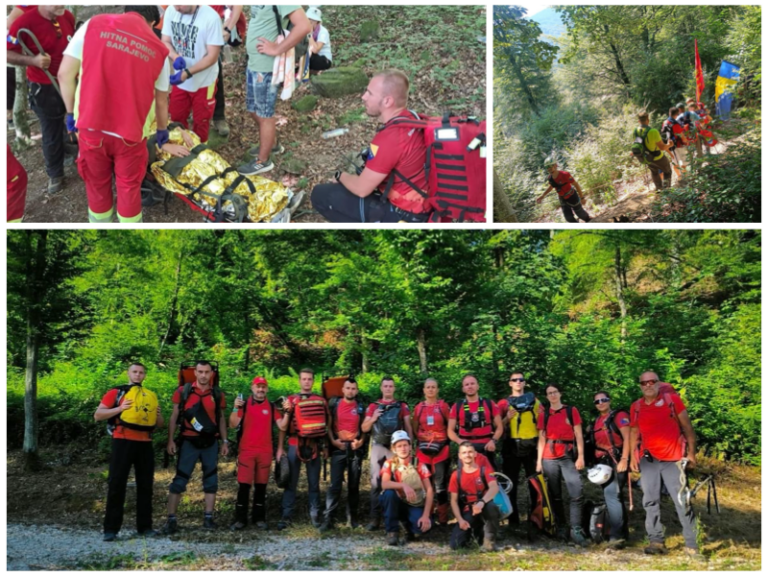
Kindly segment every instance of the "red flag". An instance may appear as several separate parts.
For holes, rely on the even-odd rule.
[[[697,40],[695,40],[695,68],[696,90],[696,99],[697,103],[701,101],[701,94],[703,93],[705,84],[704,83],[704,78],[700,59],[698,49]]]

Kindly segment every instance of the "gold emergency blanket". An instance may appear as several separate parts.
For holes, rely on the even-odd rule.
[[[158,155],[159,160],[151,165],[151,171],[159,184],[169,191],[189,196],[193,192],[182,184],[186,184],[195,189],[210,177],[222,174],[231,165],[213,150],[204,150],[181,171],[176,179],[162,169],[163,165],[173,157],[169,154],[159,150]],[[289,192],[285,186],[258,175],[244,177],[254,185],[255,192],[252,193],[247,183],[243,181],[232,192],[244,197],[248,207],[248,218],[254,222],[270,221],[289,204]],[[205,191],[220,196],[240,175],[235,171],[231,171],[222,177],[216,178],[206,186]],[[192,199],[199,205],[212,212],[216,205],[216,198],[197,192]],[[170,132],[170,143],[190,147],[184,141],[181,128],[176,128]],[[199,137],[192,132],[186,131],[194,143],[193,148],[201,143]],[[225,212],[234,213],[231,201],[225,201],[223,207]]]

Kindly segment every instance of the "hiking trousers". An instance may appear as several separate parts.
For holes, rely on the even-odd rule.
[[[348,490],[346,508],[347,518],[353,522],[357,522],[359,510],[359,498],[362,463],[364,456],[362,449],[354,451],[339,450],[334,447],[330,455],[331,467],[331,483],[326,494],[326,521],[333,523],[335,519],[336,510],[339,504],[344,478],[346,471]]]
[[[652,179],[657,191],[671,187],[672,169],[671,165],[667,156],[665,155],[659,159],[651,162],[646,162],[651,174]],[[662,180],[662,174],[663,176],[663,183]]]
[[[570,528],[581,526],[582,516],[582,509],[584,501],[582,480],[573,460],[565,458],[543,460],[543,470],[547,483],[556,521],[562,527],[565,519],[562,492],[561,479],[565,481],[567,491],[570,498]]]
[[[190,439],[184,439],[178,449],[176,474],[168,491],[173,494],[181,494],[185,492],[189,481],[198,461],[201,461],[203,477],[203,493],[215,494],[218,489],[218,442],[214,441],[208,448],[197,448]]]
[[[512,488],[509,495],[513,510],[509,518],[510,525],[518,524],[520,520],[519,514],[518,495],[519,477],[522,469],[525,473],[523,481],[536,473],[537,448],[535,443],[530,451],[522,446],[517,447],[520,441],[512,438],[507,438],[504,442],[504,449],[502,453],[502,473],[508,477],[512,483]],[[535,497],[531,484],[527,482],[529,491],[529,501],[534,501]],[[538,442],[534,438],[532,442]]]
[[[381,492],[381,470],[386,460],[392,458],[393,454],[389,449],[382,445],[372,442],[370,446],[369,458],[370,460],[370,478],[371,482],[370,505],[370,522],[378,522],[381,517],[381,505],[379,499]]]
[[[297,488],[301,469],[302,461],[299,457],[297,446],[290,445],[287,453],[290,470],[290,486],[284,490],[282,500],[282,519],[290,521],[294,515]],[[320,483],[321,459],[318,452],[315,457],[304,462],[307,476],[310,516],[313,522],[318,522],[321,514],[320,497]]]
[[[262,484],[256,483],[254,486],[254,496],[252,512],[252,523],[263,522],[266,520],[266,501],[267,483]],[[235,521],[243,524],[247,524],[248,512],[248,508],[251,483],[239,483],[235,512]]]
[[[30,107],[39,120],[42,137],[42,150],[47,174],[49,178],[64,177],[65,142],[67,133],[65,124],[66,108],[61,97],[52,84],[40,84],[33,82],[28,82],[28,100]]]
[[[566,221],[570,223],[578,223],[578,217],[585,222],[589,222],[591,218],[584,208],[580,201],[575,207],[571,205],[561,198],[559,198],[562,212]]]
[[[484,506],[481,514],[473,516],[471,508],[462,512],[462,518],[470,524],[469,530],[462,530],[457,522],[452,531],[450,538],[450,547],[454,550],[469,546],[474,537],[480,546],[485,542],[489,542],[495,545],[499,526],[500,512],[495,503],[491,502]]]
[[[428,221],[429,213],[416,214],[398,208],[388,201],[383,199],[381,194],[377,193],[361,198],[349,191],[340,183],[319,184],[312,190],[311,201],[314,209],[330,222],[339,223],[373,223],[377,222],[390,223],[406,222],[411,223],[419,223]]]
[[[614,467],[614,473],[610,481],[602,485],[602,489],[606,506],[610,529],[609,537],[613,540],[625,538],[625,513],[623,501],[622,488],[627,485],[627,473],[617,473]]]
[[[109,470],[108,489],[104,527],[104,532],[117,534],[122,527],[128,479],[131,467],[135,468],[137,510],[136,511],[136,521],[137,531],[141,533],[152,528],[152,498],[155,463],[153,445],[151,441],[137,441],[113,438]]]
[[[382,492],[380,500],[384,515],[385,527],[387,533],[400,533],[400,523],[402,522],[405,527],[407,532],[413,534],[421,534],[422,530],[418,525],[418,520],[424,515],[424,506],[418,507],[412,506],[400,498],[396,491],[390,489]]]
[[[666,488],[675,506],[682,528],[686,547],[698,549],[696,534],[698,530],[697,521],[692,508],[687,502],[688,487],[685,473],[680,461],[664,462],[656,460],[650,461],[646,458],[640,458],[641,486],[643,493],[643,506],[646,512],[645,528],[650,542],[664,542],[664,530],[661,520],[661,507],[660,503],[662,482]]]

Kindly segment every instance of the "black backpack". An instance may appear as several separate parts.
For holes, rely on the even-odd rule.
[[[392,436],[394,432],[402,428],[402,423],[400,415],[402,401],[397,401],[390,404],[377,403],[377,409],[382,408],[384,413],[374,422],[372,430],[372,438],[375,443],[386,447],[390,446]]]
[[[186,407],[187,402],[192,392],[192,383],[187,382],[183,387],[181,394],[180,411],[182,416],[181,425],[182,430],[193,430],[198,432],[202,436],[215,436],[219,434],[219,428],[222,411],[220,407],[222,392],[218,385],[212,384],[211,389],[212,396],[216,407],[215,414],[215,421],[211,421],[206,410],[204,409],[202,397],[195,405],[188,409]],[[194,418],[202,425],[203,429],[199,431],[194,428],[191,423]]]
[[[667,144],[671,145],[670,151],[674,150],[676,146],[677,139],[674,133],[674,126],[678,125],[677,121],[671,118],[667,118],[667,120],[663,123],[661,131],[662,140]]]
[[[273,4],[272,8],[275,16],[279,36],[282,35],[285,37],[285,31],[291,31],[294,27],[290,19],[285,29],[282,25],[282,17],[277,6]],[[294,48],[295,52],[295,56],[297,60],[307,54],[309,44],[307,39],[305,36]]]
[[[479,398],[478,403],[478,410],[479,418],[478,422],[471,427],[468,427],[469,422],[468,417],[470,414],[467,398],[463,398],[459,403],[457,407],[456,416],[457,426],[459,430],[459,438],[465,439],[461,435],[462,426],[461,425],[461,414],[464,413],[464,430],[470,431],[476,428],[483,428],[489,420],[491,422],[492,432],[493,430],[493,413],[491,404],[487,399]],[[487,412],[488,417],[485,416]],[[466,439],[472,439],[467,437]]]
[[[519,434],[520,425],[521,425],[522,414],[526,412],[531,412],[534,426],[537,424],[537,417],[535,409],[536,399],[534,392],[523,393],[523,396],[510,396],[507,398],[508,406],[513,408],[517,413],[517,430]]]
[[[629,411],[620,408],[611,410],[603,424],[603,428],[601,430],[605,429],[608,433],[608,438],[611,445],[611,450],[613,454],[613,458],[618,461],[620,457],[623,445],[623,443],[617,446],[614,439],[614,434],[621,436],[620,428],[616,425],[615,420],[616,415],[620,412],[624,412],[629,413]],[[589,436],[594,447],[597,448],[595,440],[595,433],[596,431],[593,426],[590,432]]]

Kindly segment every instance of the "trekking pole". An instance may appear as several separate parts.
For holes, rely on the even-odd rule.
[[[17,34],[17,39],[24,53],[28,56],[33,57],[37,55],[32,52],[21,38],[22,34],[26,34],[30,37],[37,48],[40,54],[46,54],[36,36],[28,29],[20,29]],[[45,74],[49,79],[61,98],[62,95],[57,81],[48,69],[42,69]]]

